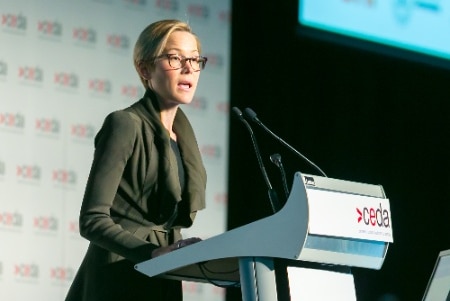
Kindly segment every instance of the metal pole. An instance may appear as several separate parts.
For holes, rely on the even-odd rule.
[[[240,276],[242,297],[243,301],[274,301],[278,300],[277,297],[275,273],[274,266],[272,258],[258,257],[241,257],[239,260]]]

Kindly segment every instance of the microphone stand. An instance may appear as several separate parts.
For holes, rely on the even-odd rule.
[[[328,177],[327,176],[319,167],[290,145],[281,138],[275,134],[268,128],[258,119],[256,114],[252,109],[248,108],[247,107],[244,111],[245,113],[249,118],[260,126],[273,137],[283,144],[285,146],[307,162],[323,175],[324,177]]]
[[[279,209],[279,204],[278,197],[276,192],[273,188],[271,184],[263,163],[262,159],[256,139],[256,138],[250,125],[243,117],[242,113],[237,107],[233,107],[232,109],[246,127],[250,134],[254,149],[258,162],[260,168],[267,187],[268,187],[268,191],[269,199],[273,212],[276,213]]]

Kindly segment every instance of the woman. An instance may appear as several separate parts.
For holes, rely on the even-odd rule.
[[[206,174],[192,127],[184,114],[178,107],[182,104],[189,104],[192,100],[198,83],[200,72],[204,67],[207,59],[201,56],[201,44],[187,24],[176,20],[163,20],[149,25],[140,35],[134,48],[134,64],[146,91],[143,98],[126,109],[109,114],[95,139],[95,153],[80,213],[80,234],[91,242],[88,250],[66,298],[67,301],[140,300],[182,300],[181,282],[148,277],[134,270],[135,264],[199,241],[199,238],[181,239],[180,229],[191,226],[197,211],[205,207]]]

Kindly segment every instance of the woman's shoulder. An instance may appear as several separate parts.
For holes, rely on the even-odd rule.
[[[130,112],[123,110],[118,110],[110,113],[105,117],[100,133],[104,134],[109,133],[115,136],[119,135],[123,137],[127,137],[130,138],[135,136],[138,129],[140,128],[138,124],[139,122],[137,116],[133,116],[134,114]]]
[[[139,136],[146,135],[153,135],[154,131],[153,125],[144,118],[137,111],[126,109],[111,112],[106,116],[104,124],[102,128],[107,130],[112,130],[119,134],[126,135],[130,137],[128,138]]]
[[[107,115],[105,119],[105,123],[109,122],[117,126],[133,126],[136,122],[140,122],[140,118],[134,113],[130,111],[124,110],[118,110],[112,112]]]

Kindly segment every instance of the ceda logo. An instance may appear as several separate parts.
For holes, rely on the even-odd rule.
[[[6,169],[6,165],[4,161],[0,161],[0,176],[1,176],[5,175]]]
[[[62,72],[56,72],[54,75],[54,82],[55,86],[59,87],[68,88],[77,88],[79,84],[79,82],[78,75],[74,73],[60,71]]]
[[[28,180],[40,180],[41,178],[41,167],[37,165],[29,165],[23,164],[25,165],[17,165],[16,170],[16,175],[19,179]]]
[[[56,266],[57,267],[51,267],[50,270],[50,278],[54,280],[61,281],[68,281],[73,280],[75,273],[74,269],[72,268]]]
[[[90,139],[94,137],[95,133],[95,129],[92,125],[88,124],[72,124],[71,127],[70,133],[71,137],[81,139]]]
[[[75,41],[83,43],[92,45],[96,43],[97,39],[97,33],[94,29],[90,28],[78,27],[73,29],[72,33],[72,37]]]
[[[135,6],[145,6],[147,4],[147,0],[123,0],[123,2],[125,2],[127,4]]]
[[[363,222],[366,226],[375,226],[387,228],[391,227],[390,217],[390,213],[387,209],[383,209],[380,202],[379,208],[367,207],[360,208],[356,208],[357,216],[357,222],[359,223]]]
[[[0,226],[11,227],[20,228],[23,224],[23,216],[21,213],[17,212],[7,212],[3,211],[5,212],[0,212]]]
[[[50,21],[46,20],[39,20],[37,24],[37,29],[39,33],[43,36],[52,37],[58,37],[58,38],[62,36],[62,24],[59,22]]]
[[[207,63],[208,69],[207,67],[208,72],[212,70],[219,70],[223,69],[225,65],[225,61],[224,57],[220,54],[216,53],[205,53],[205,55],[208,59]]]
[[[30,279],[28,280],[34,279],[34,280],[39,278],[39,267],[37,264],[31,263],[18,263],[14,265],[14,271],[13,273],[16,278],[25,279]]]
[[[23,129],[25,125],[25,117],[23,114],[19,113],[0,112],[0,128],[17,129]]]
[[[88,88],[90,92],[97,94],[106,95],[111,93],[112,91],[112,86],[111,81],[110,81],[106,79],[101,79],[93,78],[95,79],[90,79],[88,83]]]
[[[115,34],[109,34],[107,37],[107,38],[106,42],[109,47],[113,49],[122,49],[124,50],[129,48],[130,46],[130,41],[129,37],[125,35]]]
[[[36,132],[40,133],[49,134],[58,134],[60,131],[61,126],[59,120],[53,118],[49,118],[43,117],[41,118],[37,118],[35,122],[35,128]]]
[[[206,19],[208,18],[210,14],[209,7],[205,5],[195,4],[191,4],[190,6],[189,4],[187,10],[189,15],[194,17],[202,19]]]
[[[4,61],[0,61],[0,76],[6,76],[8,72],[8,66],[6,62]]]
[[[203,145],[200,147],[200,151],[202,155],[206,158],[215,159],[220,158],[222,154],[221,149],[218,145],[210,144],[206,144],[208,145]]]
[[[68,222],[68,232],[74,234],[78,237],[79,231],[79,223],[77,218],[76,220],[72,220]]]
[[[37,216],[33,218],[33,228],[37,230],[46,231],[57,231],[59,227],[58,226],[59,223],[57,218],[56,218],[52,216]]]
[[[52,180],[54,183],[63,184],[69,184],[73,185],[76,184],[77,180],[77,176],[76,172],[72,170],[60,169],[56,169],[52,171]]]
[[[124,85],[121,87],[121,91],[120,94],[128,98],[132,98],[133,99],[138,97],[143,94],[144,94],[145,91],[144,90],[141,86],[131,85]]]
[[[27,19],[24,15],[20,14],[2,14],[1,17],[1,24],[3,28],[5,28],[15,30],[25,31],[27,28]]]
[[[38,67],[26,66],[20,66],[18,70],[18,77],[20,80],[24,80],[30,82],[39,82],[39,83],[43,82],[44,73],[42,68]]]
[[[192,100],[190,104],[187,106],[190,108],[197,111],[201,111],[203,112],[207,110],[208,105],[208,101],[203,97],[195,96]]]
[[[157,8],[169,11],[176,11],[179,9],[179,5],[178,1],[174,0],[156,0],[155,3],[155,5]]]

